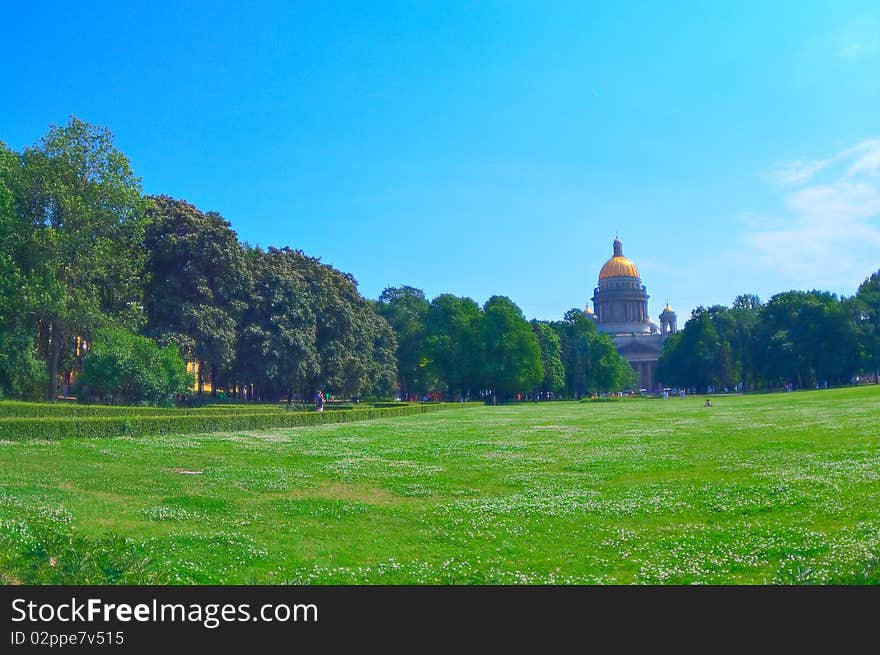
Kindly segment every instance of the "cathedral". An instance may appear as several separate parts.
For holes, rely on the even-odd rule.
[[[655,379],[655,372],[665,339],[677,331],[677,316],[668,303],[659,317],[660,327],[649,317],[647,290],[634,263],[623,254],[622,241],[616,237],[613,244],[613,255],[603,266],[599,274],[598,286],[594,290],[592,311],[587,305],[585,314],[597,321],[597,329],[611,336],[620,354],[628,361],[638,375],[640,388],[653,392],[658,389],[659,381]]]

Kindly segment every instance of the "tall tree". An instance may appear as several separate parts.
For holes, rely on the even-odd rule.
[[[757,384],[761,374],[756,363],[756,332],[760,323],[763,306],[756,295],[740,295],[735,299],[732,307],[715,305],[708,308],[698,307],[682,331],[667,338],[656,375],[666,383],[703,389],[709,386],[722,386],[730,388],[742,383],[751,388]]]
[[[563,320],[552,324],[560,337],[565,377],[565,391],[567,396],[574,398],[581,398],[589,392],[591,386],[592,364],[592,345],[593,337],[597,332],[594,320],[586,318],[581,310],[574,308],[565,313]]]
[[[284,394],[290,403],[295,392],[304,397],[310,393],[310,384],[321,374],[316,341],[317,320],[314,311],[314,300],[311,296],[299,258],[291,251],[271,249],[267,252],[256,249],[249,252],[250,267],[254,282],[252,298],[244,314],[238,333],[237,364],[235,374],[241,382],[253,384],[261,396],[274,398]]]
[[[771,385],[789,383],[803,387],[826,382],[833,383],[846,382],[859,366],[858,332],[855,303],[841,301],[834,293],[815,291],[793,291],[781,293],[772,297],[761,313],[761,320],[757,336],[757,350],[764,378]]]
[[[484,304],[481,337],[484,350],[483,374],[484,386],[495,397],[501,396],[502,400],[517,392],[530,392],[543,377],[540,346],[537,338],[519,308],[508,297],[494,296]]]
[[[150,221],[146,230],[145,243],[148,254],[144,304],[148,320],[146,332],[163,344],[175,344],[189,360],[200,362],[198,385],[201,394],[206,372],[212,381],[212,394],[216,394],[221,374],[231,366],[235,350],[237,327],[249,296],[252,282],[243,249],[229,223],[215,212],[203,213],[190,203],[165,196],[155,196],[148,211]]]
[[[687,387],[691,386],[685,363],[685,353],[681,345],[684,334],[682,330],[668,336],[663,345],[663,349],[658,362],[655,374],[656,379],[664,384]]]
[[[537,390],[544,393],[561,393],[565,387],[565,370],[562,360],[562,348],[559,336],[548,322],[533,320],[531,324],[539,343],[541,355],[543,375]]]
[[[65,127],[51,126],[45,137],[22,153],[24,191],[20,208],[33,228],[40,257],[34,273],[40,280],[41,292],[34,302],[35,314],[39,322],[42,345],[48,364],[48,396],[52,400],[56,399],[59,365],[63,349],[72,346],[75,336],[88,337],[99,326],[115,323],[135,328],[141,321],[140,283],[144,254],[141,246],[145,223],[145,202],[141,195],[140,179],[133,174],[128,160],[113,144],[113,136],[108,129],[91,125],[72,116]]]
[[[0,395],[25,396],[30,397],[45,393],[41,388],[46,378],[45,368],[37,356],[36,329],[33,315],[35,292],[35,281],[30,274],[33,260],[33,229],[17,210],[15,191],[21,180],[21,164],[18,155],[0,143]]]
[[[663,383],[692,387],[702,390],[721,384],[730,371],[729,348],[725,348],[712,321],[710,311],[702,307],[697,307],[681,333],[668,337],[658,365],[657,376]]]
[[[588,392],[605,392],[624,389],[631,389],[638,385],[638,375],[626,359],[619,354],[611,337],[606,334],[595,332],[591,339],[591,374],[588,380]]]
[[[856,305],[855,310],[859,318],[861,351],[863,358],[863,369],[873,375],[875,383],[880,379],[880,269],[863,282],[859,287],[856,297]]]
[[[397,347],[396,338],[388,322],[376,313],[368,301],[361,296],[357,289],[357,282],[353,277],[302,253],[281,248],[302,267],[313,305],[313,311],[316,318],[316,345],[321,371],[312,381],[313,389],[322,386],[336,394],[354,397],[370,394],[389,396],[394,392],[397,376],[395,351]]]
[[[450,294],[441,294],[432,300],[425,320],[425,339],[427,374],[433,382],[453,395],[464,397],[481,392],[482,387],[482,372],[484,353],[480,340],[483,312],[479,305],[471,299]]]
[[[565,375],[565,394],[574,398],[580,398],[590,393],[614,391],[635,386],[636,374],[630,365],[618,352],[610,336],[598,331],[594,320],[587,317],[581,309],[573,308],[565,313],[563,321],[551,324],[560,337]]]
[[[755,387],[758,382],[757,364],[755,358],[755,338],[763,305],[758,296],[753,294],[743,294],[735,298],[730,312],[732,316],[732,332],[723,328],[719,329],[721,338],[729,342],[732,366],[738,371],[738,379],[743,383],[745,391]]]
[[[397,339],[397,365],[400,392],[404,396],[424,393],[427,389],[425,343],[425,321],[430,306],[423,291],[410,286],[387,287],[374,305],[376,312],[386,320],[393,329]]]

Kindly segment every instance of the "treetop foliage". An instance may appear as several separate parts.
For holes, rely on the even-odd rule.
[[[72,117],[66,126],[52,126],[43,138],[20,154],[0,146],[0,308],[0,345],[15,356],[0,355],[0,389],[9,395],[33,395],[36,385],[48,381],[47,395],[54,400],[62,374],[82,368],[79,388],[86,394],[110,393],[95,376],[97,371],[121,384],[96,358],[104,343],[126,344],[144,354],[145,343],[135,336],[127,340],[107,327],[139,332],[198,364],[199,391],[209,382],[215,395],[219,388],[261,399],[296,394],[307,397],[318,387],[340,394],[389,394],[393,391],[396,338],[388,325],[359,294],[353,277],[289,249],[256,250],[242,245],[228,222],[216,212],[205,212],[184,201],[164,196],[145,197],[126,157],[115,148],[111,132]],[[79,343],[85,344],[88,354],[81,362]],[[124,397],[135,398],[135,391],[125,390]]]
[[[880,365],[876,340],[877,328],[878,304],[880,277],[875,273],[863,283],[854,297],[844,299],[828,291],[789,291],[776,294],[765,305],[755,296],[738,296],[730,306],[697,307],[682,332],[667,339],[657,375],[666,383],[704,390],[710,388],[770,389],[790,386],[800,388],[849,383],[857,375],[876,376]]]

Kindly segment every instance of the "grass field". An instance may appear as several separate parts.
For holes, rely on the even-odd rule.
[[[195,583],[880,583],[880,387],[716,398],[708,409],[702,397],[460,408],[418,416],[260,432],[156,437],[0,442],[0,571],[6,582],[93,581]]]

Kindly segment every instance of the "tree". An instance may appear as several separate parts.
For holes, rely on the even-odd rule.
[[[580,398],[593,392],[606,392],[635,387],[637,379],[636,373],[625,358],[619,354],[613,341],[609,335],[599,332],[593,319],[587,317],[581,309],[573,308],[566,312],[562,321],[551,324],[560,337],[565,375],[565,391],[569,397]]]
[[[128,159],[114,147],[111,131],[71,117],[66,127],[51,126],[48,132],[36,145],[25,150],[22,156],[23,169],[22,194],[19,209],[29,222],[33,231],[34,247],[40,253],[31,274],[41,282],[32,307],[39,325],[41,348],[46,357],[49,383],[48,396],[54,401],[57,394],[59,364],[64,348],[72,346],[75,336],[89,337],[100,326],[115,324],[137,327],[141,319],[141,292],[139,283],[144,259],[141,245],[145,222],[145,202],[141,196],[140,181],[131,170]]]
[[[710,387],[718,385],[729,375],[729,348],[724,347],[712,321],[710,311],[699,306],[692,314],[681,333],[668,337],[658,365],[657,377],[666,383],[706,390]]]
[[[148,338],[134,334],[122,328],[101,328],[97,332],[82,361],[82,371],[77,381],[77,395],[79,400],[96,400],[113,404],[166,404],[172,402],[174,394],[186,393],[192,384],[191,375],[186,372],[186,364],[174,346],[162,348]]]
[[[758,384],[758,373],[755,358],[755,338],[763,305],[758,296],[751,294],[746,294],[735,297],[730,313],[732,317],[732,331],[722,327],[718,327],[721,339],[730,343],[731,361],[732,365],[738,372],[738,379],[744,384],[744,389],[753,388]]]
[[[542,321],[532,320],[532,328],[538,340],[541,351],[541,356],[543,375],[537,390],[543,393],[561,393],[565,387],[565,370],[562,360],[562,348],[559,336],[549,323]]]
[[[754,294],[741,294],[734,299],[732,308],[736,310],[744,310],[756,312],[760,311],[762,309],[763,305],[759,297]]]
[[[370,394],[386,397],[394,393],[397,376],[395,351],[397,347],[396,338],[390,325],[374,311],[370,303],[359,294],[356,281],[353,277],[302,253],[288,248],[278,249],[269,248],[269,252],[283,252],[302,271],[316,320],[315,346],[318,355],[319,371],[310,382],[312,392],[320,387],[330,390],[333,394],[354,397]]]
[[[426,378],[451,394],[463,397],[479,394],[482,389],[482,373],[484,354],[480,340],[483,318],[483,313],[479,305],[471,299],[442,293],[431,301],[425,321]]]
[[[736,310],[720,305],[715,305],[704,310],[717,334],[719,349],[714,358],[715,374],[715,384],[727,387],[734,387],[742,383],[745,364],[742,360],[749,360],[751,352],[751,334],[741,322],[742,318],[752,315],[746,310]]]
[[[422,290],[409,286],[387,287],[373,306],[376,312],[386,320],[394,331],[397,341],[397,365],[400,392],[405,397],[411,394],[420,394],[427,391],[428,382],[426,378],[425,345],[425,321],[430,306]]]
[[[863,282],[859,287],[856,295],[854,311],[858,317],[860,330],[859,339],[861,345],[862,361],[862,370],[873,374],[875,383],[880,379],[880,269]]]
[[[39,361],[35,336],[35,323],[32,319],[34,288],[35,282],[30,274],[28,247],[32,242],[32,231],[17,211],[14,192],[21,176],[21,165],[18,155],[0,143],[0,396],[36,397],[47,380],[44,364]]]
[[[657,376],[666,383],[703,389],[712,386],[734,387],[740,384],[750,387],[756,386],[761,373],[757,370],[755,340],[763,306],[758,296],[745,294],[737,297],[730,308],[720,305],[708,307],[697,307],[682,331],[667,338],[664,344],[664,350],[658,365]]]
[[[565,313],[563,321],[551,324],[560,337],[565,378],[565,390],[567,397],[580,398],[587,394],[591,386],[590,382],[592,370],[592,345],[593,337],[597,332],[595,322],[585,316],[581,310],[574,308]]]
[[[252,298],[244,314],[238,337],[236,376],[242,382],[246,381],[257,386],[261,396],[274,398],[284,394],[290,403],[295,390],[303,397],[310,391],[309,386],[320,374],[320,365],[316,344],[317,323],[310,294],[299,259],[293,252],[275,249],[266,252],[256,249],[249,252],[250,270],[254,282]]]
[[[685,364],[685,350],[680,348],[684,334],[683,330],[668,336],[664,342],[663,349],[658,362],[655,374],[656,378],[666,384],[689,387],[689,379]]]
[[[290,401],[294,393],[310,398],[319,388],[337,396],[359,397],[368,393],[386,397],[393,393],[397,376],[395,355],[396,341],[391,327],[358,292],[354,278],[296,250],[270,247],[266,252],[256,247],[248,250],[247,258],[254,281],[254,296],[238,329],[238,342],[233,374],[237,383],[253,388],[253,399],[275,399],[285,394]]]
[[[638,380],[638,376],[628,361],[619,354],[611,338],[606,334],[595,332],[590,340],[591,373],[587,382],[587,391],[592,392],[605,392],[636,387]]]
[[[804,388],[822,382],[836,383],[846,382],[859,366],[857,304],[849,301],[843,303],[834,293],[815,291],[791,291],[778,294],[772,297],[761,313],[756,345],[761,373],[768,384],[775,385],[790,383]]]
[[[540,346],[537,338],[519,308],[507,298],[502,296],[494,296],[486,302],[483,309],[484,315],[482,323],[481,340],[484,350],[483,372],[484,386],[495,397],[500,396],[503,400],[514,393],[531,391],[543,377]]]
[[[163,344],[174,344],[189,359],[199,362],[198,391],[202,393],[206,371],[210,374],[213,396],[233,360],[236,342],[236,331],[250,293],[252,283],[244,251],[229,223],[215,212],[203,213],[190,203],[165,196],[155,196],[148,211],[149,223],[146,229],[145,244],[147,253],[144,305],[147,317],[146,333]]]

